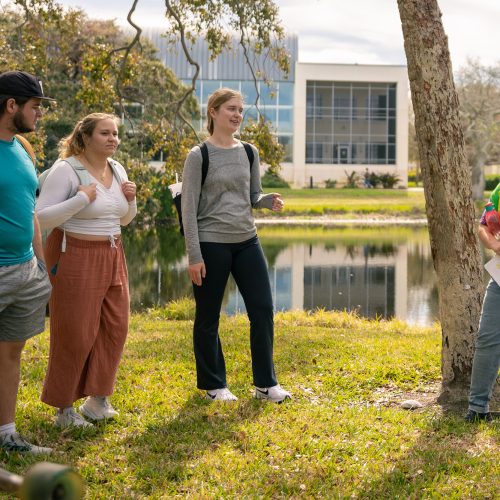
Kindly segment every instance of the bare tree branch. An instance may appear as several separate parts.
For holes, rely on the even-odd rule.
[[[195,72],[191,81],[191,86],[183,95],[180,100],[175,103],[176,108],[175,112],[176,114],[186,126],[188,126],[196,137],[199,142],[200,139],[198,134],[191,122],[184,117],[181,111],[183,105],[187,99],[195,90],[196,83],[200,70],[200,65],[192,57],[187,46],[185,35],[185,28],[178,14],[172,6],[169,0],[165,0],[165,6],[168,12],[175,20],[179,28],[180,39],[183,51],[186,58],[191,65],[195,67]]]
[[[128,23],[134,28],[136,32],[134,37],[130,43],[122,47],[111,50],[108,54],[109,58],[114,54],[125,50],[125,52],[121,61],[119,72],[116,80],[115,87],[119,100],[119,105],[123,114],[128,118],[133,130],[133,124],[124,108],[123,101],[123,95],[122,86],[128,58],[129,55],[134,46],[140,43],[140,37],[142,33],[142,29],[132,20],[132,16],[137,6],[138,0],[133,0],[133,3],[128,13],[127,18]]]

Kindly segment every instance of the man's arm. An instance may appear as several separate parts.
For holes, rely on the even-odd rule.
[[[40,226],[36,214],[34,214],[33,225],[34,223],[34,233],[32,243],[33,248],[35,255],[39,261],[45,262],[42,241]]]

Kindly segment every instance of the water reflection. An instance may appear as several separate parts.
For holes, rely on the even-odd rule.
[[[418,324],[429,324],[438,318],[437,290],[426,228],[326,229],[262,228],[258,231],[269,267],[269,274],[276,310],[304,309],[355,310],[365,317],[397,317]],[[139,310],[185,296],[191,296],[191,285],[187,274],[183,240],[176,230],[161,230],[154,232],[128,233],[124,235],[129,268],[132,308]],[[231,279],[223,302],[226,312],[230,314],[244,310],[244,303]]]

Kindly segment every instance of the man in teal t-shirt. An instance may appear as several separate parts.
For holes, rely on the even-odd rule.
[[[33,131],[42,114],[41,103],[45,97],[39,80],[32,75],[21,71],[10,71],[0,74],[0,382],[0,447],[6,451],[37,454],[50,453],[51,449],[31,444],[16,431],[15,420],[15,409],[20,377],[20,358],[26,340],[43,331],[45,323],[45,311],[51,288],[44,262],[40,230],[35,213],[36,190],[38,184],[33,161],[26,149],[14,135]]]

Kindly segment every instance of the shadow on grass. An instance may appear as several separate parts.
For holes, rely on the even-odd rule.
[[[21,434],[30,442],[53,449],[53,453],[39,455],[16,453],[10,453],[0,450],[0,467],[18,475],[25,475],[30,468],[41,461],[47,461],[69,466],[78,471],[77,462],[80,456],[85,455],[87,448],[97,442],[102,441],[109,427],[118,425],[116,421],[98,422],[91,429],[71,428],[61,429],[52,424],[52,418],[32,418],[28,420],[28,424]],[[0,498],[2,495],[2,490],[0,490]]]
[[[468,424],[463,421],[464,411],[457,412],[458,408],[451,410],[443,408],[445,413],[431,420],[426,428],[422,430],[418,438],[400,458],[393,459],[389,458],[390,466],[389,471],[376,480],[363,485],[358,497],[376,499],[383,498],[498,498],[499,484],[494,482],[498,479],[498,469],[494,451],[500,444],[500,420],[496,419],[491,423]],[[456,484],[462,485],[458,491]],[[466,483],[466,489],[462,486]]]
[[[242,422],[256,417],[262,412],[262,405],[255,401],[247,401],[211,403],[202,399],[199,395],[192,395],[173,417],[163,423],[149,425],[144,432],[128,439],[124,444],[129,449],[128,460],[130,464],[136,464],[134,492],[146,495],[165,490],[170,485],[184,481],[193,474],[191,470],[199,459],[202,459],[206,452],[211,452],[228,442],[237,447],[242,439],[239,430]],[[176,489],[175,485],[169,487]]]

